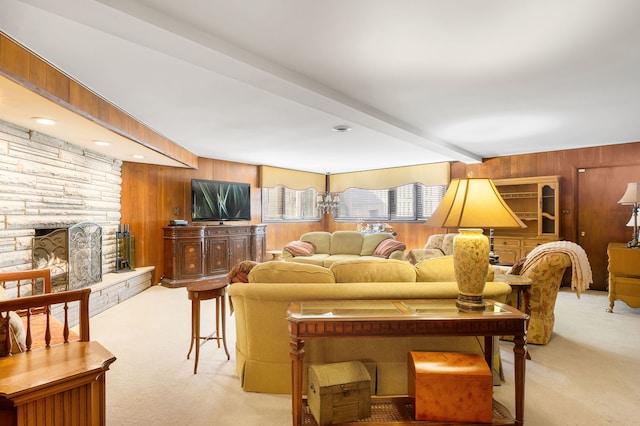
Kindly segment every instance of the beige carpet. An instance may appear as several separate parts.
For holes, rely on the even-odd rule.
[[[185,289],[171,289],[155,286],[91,319],[91,336],[113,352],[117,358],[107,376],[107,418],[109,426],[122,425],[283,425],[291,425],[290,396],[249,393],[243,391],[235,374],[234,333],[234,316],[228,322],[228,342],[232,361],[227,361],[223,349],[218,349],[213,341],[202,346],[198,374],[193,375],[193,359],[187,361],[190,327],[190,306]],[[557,298],[555,335],[547,346],[529,345],[533,360],[527,362],[525,420],[528,426],[571,425],[636,425],[640,399],[640,309],[632,309],[617,301],[614,315],[607,313],[608,302],[606,293],[589,291],[579,299],[569,290],[562,290]],[[514,414],[512,343],[500,342],[507,382],[494,389],[494,398],[506,405]],[[213,301],[203,302],[203,331],[209,331],[207,324],[213,324]]]

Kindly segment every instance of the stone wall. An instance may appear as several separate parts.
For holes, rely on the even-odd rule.
[[[120,207],[122,182],[121,177],[121,161],[85,149],[61,140],[5,122],[0,121],[0,271],[32,269],[32,241],[36,228],[64,228],[80,222],[94,222],[102,227],[102,270],[104,275],[115,270],[115,233],[121,218]]]

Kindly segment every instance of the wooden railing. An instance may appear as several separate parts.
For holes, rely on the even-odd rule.
[[[64,343],[69,342],[69,330],[68,311],[69,303],[79,301],[79,341],[86,342],[90,341],[89,314],[89,297],[92,289],[86,288],[78,290],[17,298],[0,301],[0,310],[1,320],[5,322],[5,347],[7,354],[10,350],[11,346],[11,336],[9,324],[9,316],[6,312],[13,311],[18,311],[25,312],[26,320],[26,351],[31,350],[32,342],[32,320],[35,315],[43,315],[45,320],[44,335],[45,346],[49,348],[51,341],[51,325],[53,321],[58,321],[55,317],[51,319],[51,305],[64,304],[64,316],[62,324]],[[42,313],[33,315],[33,311]]]

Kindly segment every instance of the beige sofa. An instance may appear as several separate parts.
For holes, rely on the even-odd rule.
[[[423,262],[415,266],[403,261],[362,259],[335,263],[329,268],[290,262],[267,262],[255,266],[249,274],[249,283],[233,283],[228,293],[235,311],[237,373],[245,391],[273,393],[291,393],[291,366],[288,325],[286,314],[289,304],[294,301],[326,299],[392,299],[396,300],[417,299],[456,299],[458,294],[450,256]],[[380,395],[407,394],[407,352],[420,350],[482,353],[484,339],[472,337],[400,337],[396,338],[371,338],[311,339],[305,343],[305,364],[360,360],[373,369],[376,382],[376,393]],[[484,293],[486,298],[503,302],[512,290],[508,284],[488,281]],[[306,366],[303,385],[306,390]]]
[[[329,267],[335,262],[362,258],[369,259],[377,259],[386,258],[402,260],[404,256],[404,244],[396,241],[393,235],[386,233],[376,233],[366,234],[356,231],[336,231],[332,233],[321,231],[304,233],[297,242],[292,242],[283,248],[283,260]],[[296,255],[291,247],[292,243],[302,243],[309,243],[313,249],[311,255]],[[396,242],[400,249],[386,254],[380,254],[376,252],[384,240],[390,240]]]

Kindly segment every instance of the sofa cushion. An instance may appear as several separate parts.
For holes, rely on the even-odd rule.
[[[406,262],[392,259],[377,259],[373,260],[367,259],[358,259],[354,260],[344,261],[333,263],[330,268],[334,276],[337,283],[381,282],[414,282],[416,279],[416,272],[414,266]]]
[[[330,255],[325,253],[325,254],[316,253],[310,256],[296,256],[289,259],[288,261],[291,262],[301,263],[321,266],[325,266],[325,261]]]
[[[360,255],[363,242],[363,235],[357,231],[335,231],[331,236],[330,254],[345,254]]]
[[[313,244],[315,248],[315,253],[328,254],[330,253],[331,242],[331,238],[332,234],[328,232],[322,231],[314,231],[305,233],[300,237],[300,241],[308,242]]]
[[[453,261],[453,256],[443,256],[425,260],[415,265],[416,273],[416,281],[421,282],[443,282],[456,281],[454,266]],[[487,281],[493,281],[494,277],[494,269],[488,266]]]
[[[365,234],[363,237],[362,248],[360,254],[362,256],[372,256],[376,248],[383,241],[389,239],[393,239],[392,235],[388,233],[376,232],[378,233]]]
[[[315,253],[315,248],[313,243],[305,241],[301,241],[293,241],[287,244],[283,249],[286,250],[294,256],[309,256]]]
[[[449,233],[444,236],[441,247],[441,249],[445,255],[452,255],[453,253],[453,248],[454,238],[459,234],[455,233]]]
[[[323,266],[327,268],[328,268],[333,264],[337,262],[343,261],[356,260],[361,258],[362,257],[358,255],[348,254],[337,254],[335,255],[330,255],[326,258],[323,261]]]
[[[446,234],[437,234],[431,235],[428,239],[424,249],[436,249],[441,250],[444,255],[453,255],[453,240],[458,233],[448,233]]]
[[[336,283],[333,274],[329,269],[317,265],[294,262],[280,262],[275,261],[258,264],[254,267],[249,274],[249,283]]]
[[[380,243],[376,248],[373,254],[375,256],[387,258],[395,251],[403,251],[406,249],[406,245],[403,243],[394,239],[387,239],[380,242]]]
[[[436,234],[429,236],[429,237],[424,247],[424,249],[441,249],[442,245],[442,242],[444,238],[445,234]]]

